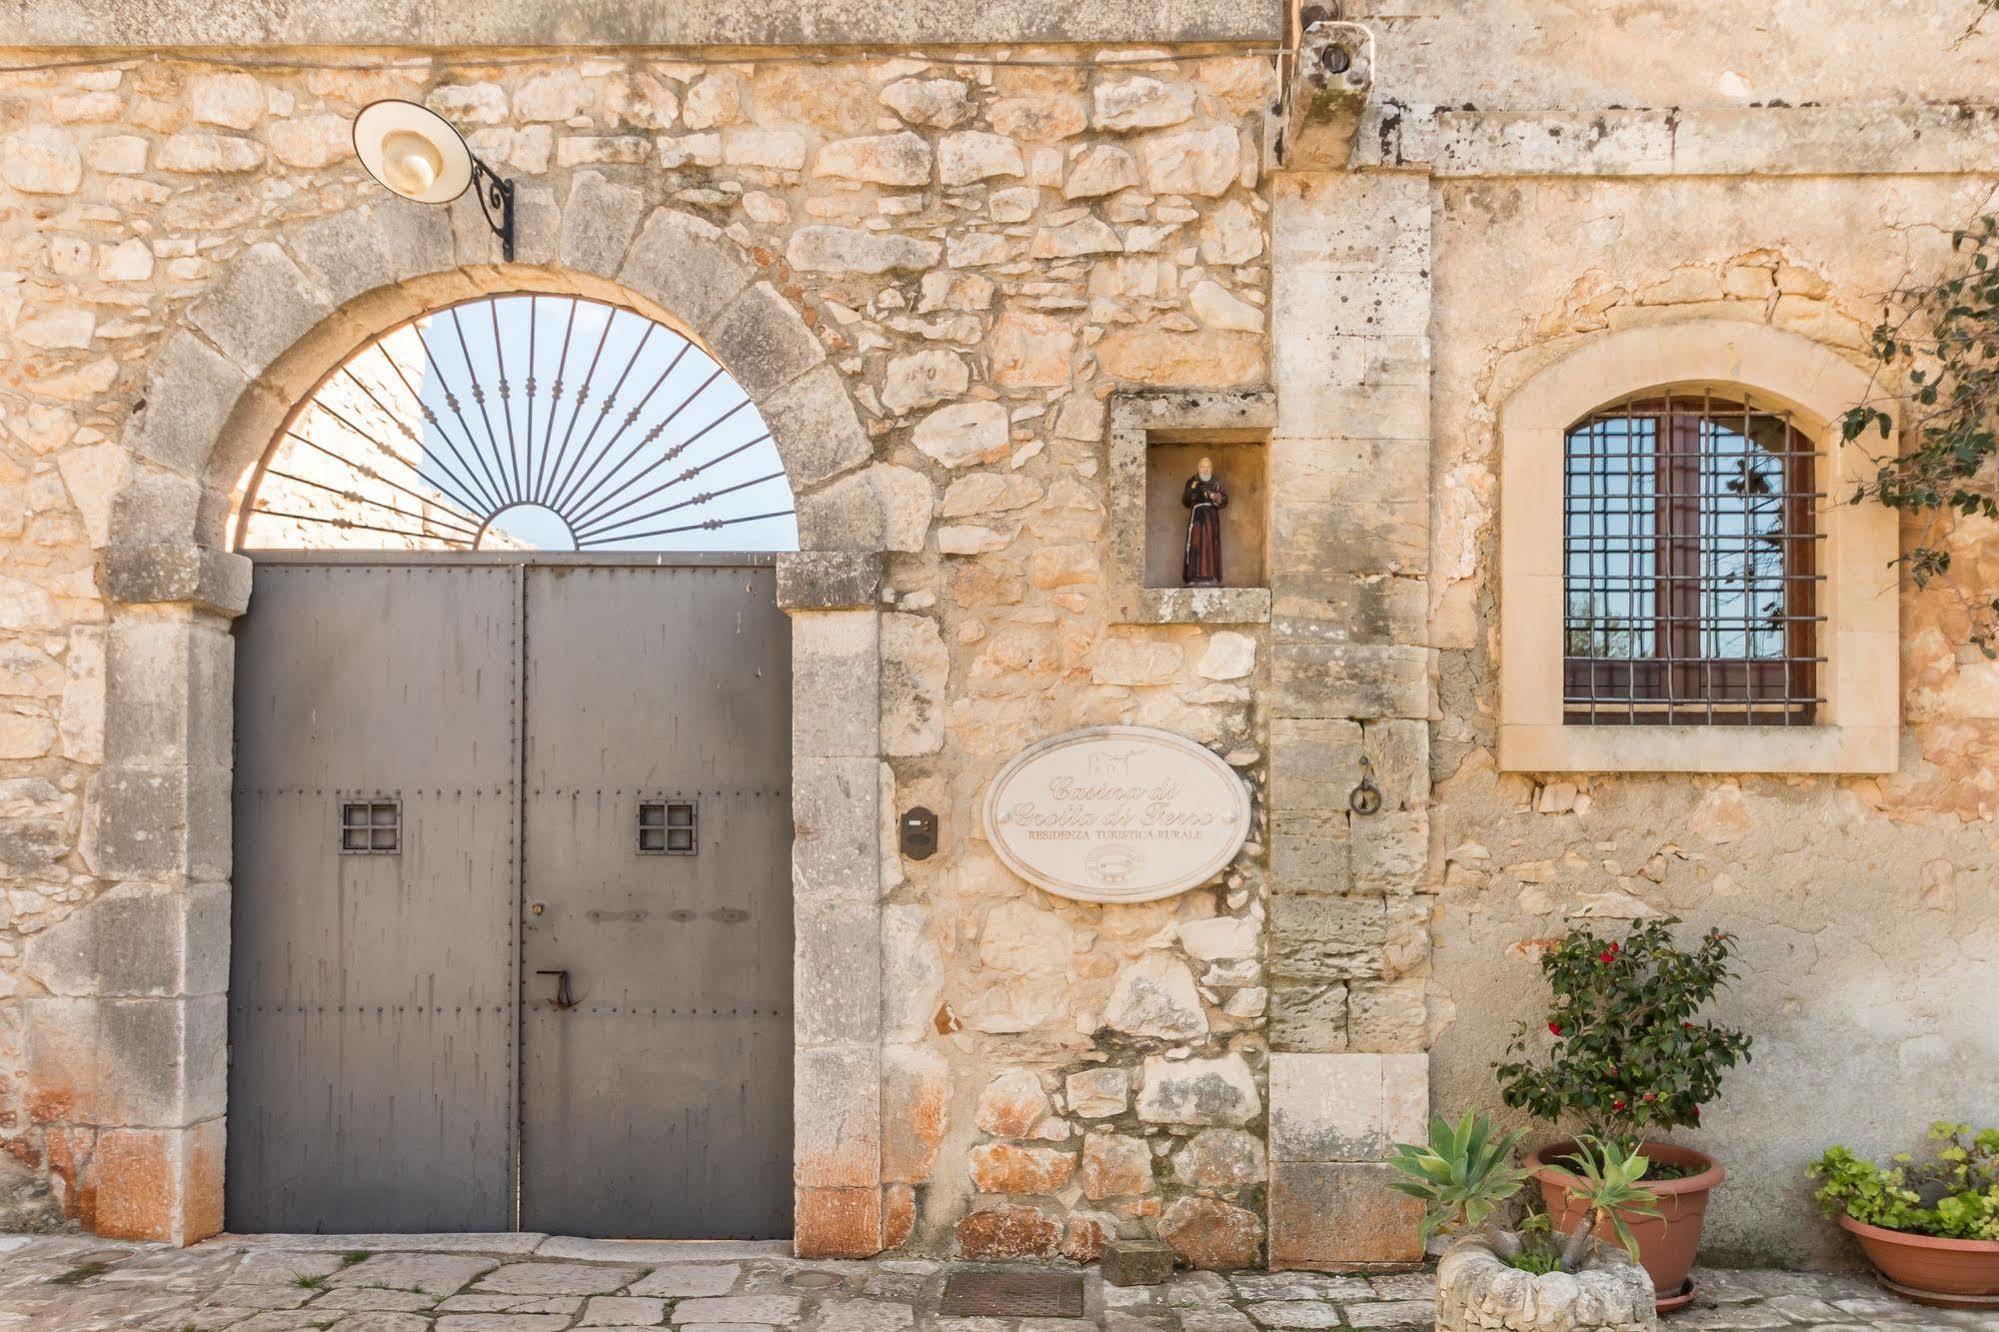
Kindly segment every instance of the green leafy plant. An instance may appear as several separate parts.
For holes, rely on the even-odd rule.
[[[1636,1260],[1639,1254],[1637,1242],[1627,1223],[1627,1216],[1658,1216],[1657,1195],[1640,1183],[1651,1163],[1640,1151],[1587,1134],[1579,1143],[1579,1151],[1564,1160],[1576,1173],[1577,1182],[1569,1187],[1570,1199],[1585,1208],[1583,1218],[1563,1243],[1561,1268],[1572,1273],[1580,1266],[1595,1232],[1607,1221],[1626,1251]]]
[[[1530,1173],[1511,1164],[1524,1132],[1499,1133],[1485,1114],[1467,1111],[1454,1127],[1440,1115],[1433,1118],[1427,1144],[1396,1143],[1386,1163],[1400,1175],[1388,1181],[1389,1187],[1426,1203],[1421,1235],[1426,1242],[1440,1231],[1477,1230],[1503,1262],[1534,1274],[1555,1270],[1560,1256],[1547,1234],[1546,1215],[1530,1215],[1517,1232],[1493,1224],[1499,1208],[1519,1192]]]
[[[1888,508],[1920,520],[1899,559],[1918,588],[1936,585],[1955,595],[1970,622],[1969,638],[1990,657],[1999,655],[1999,599],[1969,594],[1953,577],[1948,529],[1955,516],[1999,517],[1999,500],[1990,463],[1999,452],[1994,410],[1999,410],[1999,219],[1988,214],[1951,233],[1953,250],[1963,261],[1945,275],[1929,281],[1905,283],[1889,295],[1885,312],[1868,337],[1877,384],[1903,407],[1904,440],[1898,453],[1891,415],[1878,400],[1855,406],[1842,417],[1842,433],[1848,447],[1866,449],[1875,474],[1855,485],[1854,502],[1872,498]],[[1999,8],[1999,0],[1980,0],[1984,9]]]
[[[1386,1163],[1400,1174],[1387,1182],[1390,1188],[1424,1201],[1426,1208],[1421,1234],[1425,1241],[1441,1230],[1476,1229],[1484,1225],[1499,1206],[1519,1191],[1529,1173],[1510,1164],[1523,1134],[1519,1130],[1500,1135],[1485,1114],[1467,1111],[1454,1127],[1440,1115],[1433,1117],[1428,1144],[1395,1143]]]
[[[1909,1153],[1896,1154],[1886,1166],[1856,1155],[1844,1146],[1833,1146],[1808,1168],[1808,1176],[1822,1182],[1815,1195],[1830,1217],[1843,1212],[1854,1220],[1892,1230],[1949,1238],[1999,1240],[1999,1128],[1974,1131],[1966,1124],[1938,1120],[1927,1133],[1931,1153],[1921,1161]]]
[[[1505,1103],[1552,1122],[1579,1121],[1587,1134],[1633,1150],[1648,1132],[1698,1125],[1702,1105],[1718,1095],[1724,1071],[1750,1058],[1751,1037],[1699,1015],[1733,975],[1734,936],[1715,928],[1690,950],[1678,947],[1671,931],[1678,919],[1635,923],[1622,941],[1607,940],[1586,929],[1572,932],[1540,959],[1553,996],[1544,1026],[1553,1043],[1545,1046],[1535,1027],[1522,1023],[1506,1053],[1516,1057],[1496,1064]]]

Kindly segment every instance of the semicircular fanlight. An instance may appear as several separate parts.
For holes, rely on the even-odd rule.
[[[789,550],[797,545],[792,493],[779,455],[758,412],[738,384],[698,347],[666,326],[623,307],[566,295],[519,294],[479,298],[432,312],[380,336],[336,368],[294,412],[251,479],[238,527],[238,547],[404,550]]]

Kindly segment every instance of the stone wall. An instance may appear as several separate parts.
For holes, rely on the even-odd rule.
[[[310,251],[310,224],[380,196],[352,159],[347,127],[357,107],[384,95],[424,100],[463,126],[475,150],[520,181],[524,253],[551,253],[550,217],[582,191],[597,211],[626,199],[633,224],[660,201],[709,219],[735,252],[803,312],[862,411],[873,458],[829,443],[821,516],[862,512],[837,494],[858,486],[881,504],[888,565],[880,632],[891,807],[925,803],[946,812],[941,854],[889,872],[883,1158],[890,1240],[979,1254],[1093,1252],[1106,1232],[1161,1227],[1193,1257],[1222,1264],[1260,1260],[1264,1171],[1263,880],[1255,850],[1224,885],[1146,908],[1090,908],[1039,896],[1000,869],[969,814],[981,783],[1019,747],[1068,726],[1128,720],[1193,734],[1262,783],[1262,725],[1251,700],[1267,669],[1261,625],[1112,625],[1105,601],[1108,400],[1121,390],[1267,385],[1268,205],[1260,184],[1272,62],[1223,52],[1130,64],[1119,51],[1056,48],[1010,52],[1018,64],[941,60],[424,59],[365,69],[238,70],[166,59],[9,77],[0,158],[7,224],[6,540],[8,888],[0,1010],[0,1127],[13,1155],[52,1175],[61,1207],[86,1225],[133,1226],[101,1203],[115,1104],[59,1085],[65,1070],[114,1064],[100,1012],[65,1018],[65,995],[90,983],[74,956],[118,892],[93,843],[102,736],[103,568],[112,497],[143,465],[121,443],[166,342],[246,255],[258,272],[296,272],[259,243]],[[262,337],[263,311],[213,309],[203,325]],[[470,201],[453,212],[461,253],[483,245]],[[183,403],[147,404],[152,432]]]

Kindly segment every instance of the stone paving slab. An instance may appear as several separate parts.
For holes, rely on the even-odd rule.
[[[504,1235],[318,1236],[224,1236],[187,1250],[76,1237],[0,1237],[0,1332],[623,1332],[646,1327],[668,1332],[1328,1332],[1418,1332],[1434,1323],[1431,1277],[1425,1271],[1369,1276],[1297,1272],[1179,1273],[1163,1288],[1117,1288],[1085,1268],[1085,1318],[945,1318],[936,1313],[950,1263],[897,1257],[873,1262],[799,1261],[771,1244],[670,1244]],[[1710,1269],[1696,1274],[1702,1293],[1693,1306],[1664,1320],[1667,1332],[1999,1332],[1999,1316],[1932,1310],[1895,1298],[1863,1274]]]

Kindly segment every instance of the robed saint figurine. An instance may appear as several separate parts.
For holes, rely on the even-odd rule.
[[[1199,461],[1196,475],[1188,479],[1183,490],[1183,505],[1190,510],[1183,559],[1183,583],[1188,586],[1220,586],[1223,582],[1220,511],[1228,504],[1227,493],[1215,476],[1212,460],[1204,456]]]

